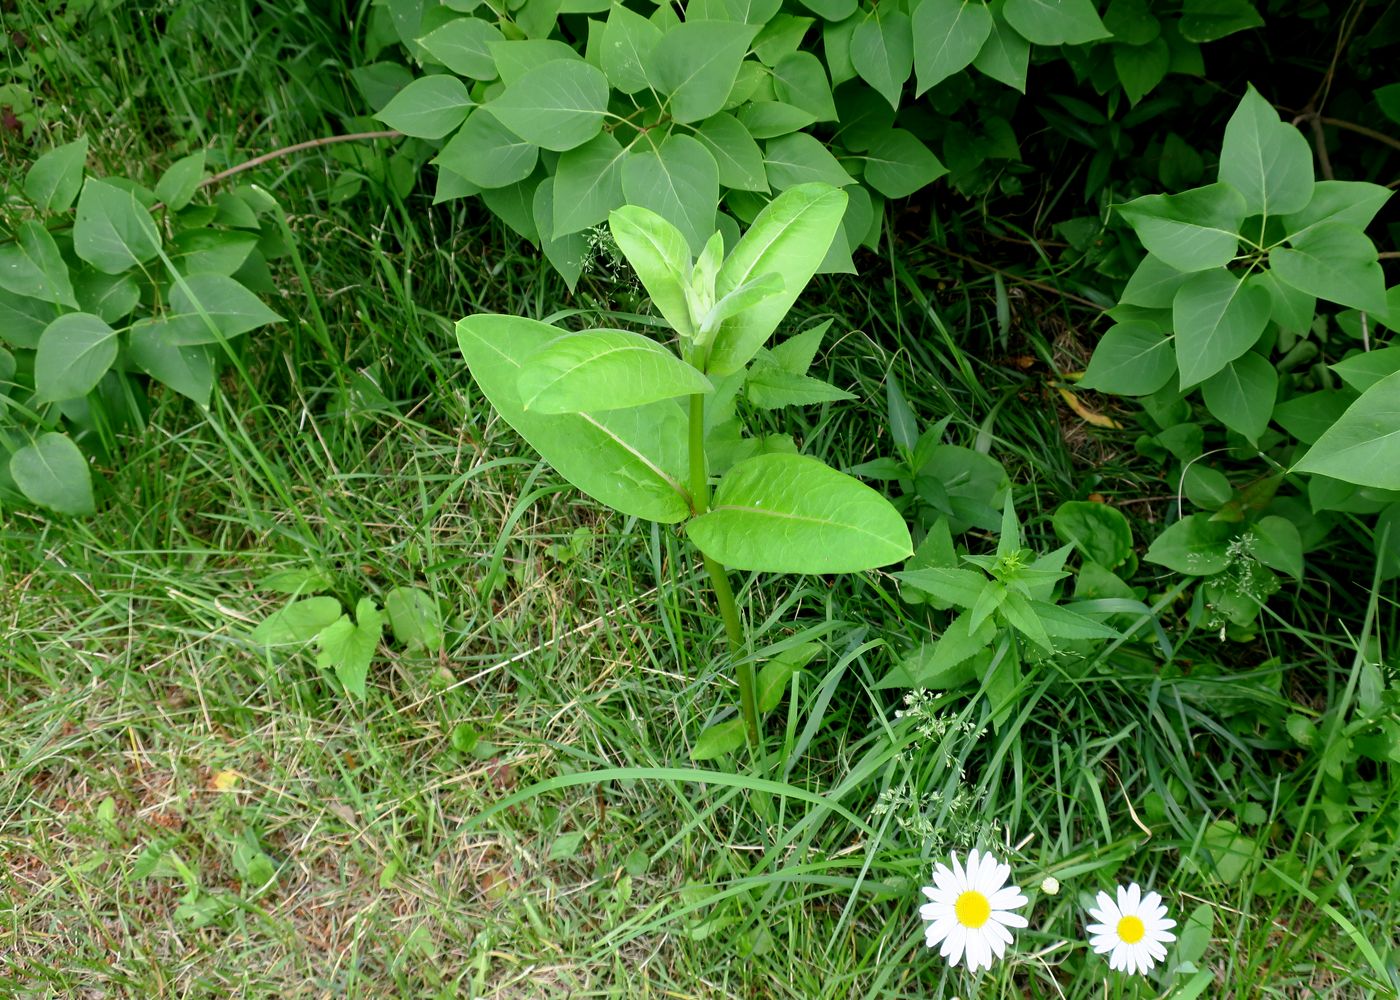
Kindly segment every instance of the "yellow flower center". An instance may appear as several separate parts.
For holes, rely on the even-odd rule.
[[[1122,942],[1129,944],[1134,944],[1142,940],[1145,935],[1145,925],[1139,917],[1131,915],[1122,916],[1117,925],[1117,935]]]
[[[965,927],[972,929],[979,928],[987,922],[991,913],[990,903],[986,896],[979,892],[972,890],[968,890],[959,895],[955,903],[955,916],[958,922]]]

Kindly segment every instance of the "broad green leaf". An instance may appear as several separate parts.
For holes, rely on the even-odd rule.
[[[91,514],[95,509],[90,470],[82,453],[67,434],[48,432],[39,436],[35,441],[16,450],[9,459],[9,472],[19,490],[32,502],[60,513],[77,516]]]
[[[825,64],[834,88],[850,80],[856,79],[857,74],[850,57],[851,39],[860,19],[847,17],[844,21],[835,22],[828,19],[822,29]]]
[[[810,52],[794,52],[782,58],[772,69],[775,95],[781,101],[809,112],[818,121],[836,121],[837,113],[826,71],[821,61]]]
[[[1306,444],[1313,444],[1332,426],[1337,422],[1356,397],[1353,393],[1339,390],[1321,390],[1292,398],[1276,406],[1272,418],[1293,437]]]
[[[427,139],[442,138],[462,124],[474,103],[464,83],[454,75],[440,74],[417,78],[402,90],[375,116],[390,127],[410,136]]]
[[[1006,0],[1004,14],[1007,21],[1022,37],[1035,44],[1055,46],[1060,45],[1077,45],[1111,36],[1099,17],[1092,0]]]
[[[59,314],[59,309],[55,304],[12,293],[0,285],[0,331],[4,331],[0,340],[12,348],[35,349],[44,330]]]
[[[516,385],[525,359],[562,333],[558,328],[527,318],[479,314],[461,319],[456,326],[459,346],[478,385],[501,416],[569,482],[598,501],[625,514],[666,523],[682,522],[691,512],[690,498],[683,485],[688,469],[687,421],[683,409],[670,400],[599,414],[542,414],[523,410]]]
[[[756,699],[759,710],[765,713],[773,711],[780,703],[793,675],[806,666],[820,651],[821,647],[814,643],[802,643],[778,654],[768,661],[761,669],[756,680]]]
[[[205,150],[200,150],[176,161],[162,175],[155,189],[156,198],[172,211],[177,211],[187,206],[197,191],[203,178],[205,165]]]
[[[674,121],[683,123],[698,122],[721,111],[738,75],[741,62],[758,30],[756,26],[726,21],[686,21],[669,30],[655,46],[646,65],[649,78],[658,91],[668,97],[665,106]]]
[[[641,334],[614,329],[599,329],[578,333],[565,333],[524,359],[516,385],[523,410],[549,414],[595,412],[631,407],[664,399],[713,391],[713,386],[705,376],[660,344]]]
[[[715,215],[719,197],[718,165],[701,141],[675,132],[654,149],[635,149],[625,158],[622,168],[623,191],[629,204],[638,205],[652,210],[674,225],[683,234],[690,249],[697,254],[715,231]]]
[[[188,275],[172,285],[170,291],[170,311],[166,318],[171,321],[172,343],[183,345],[208,344],[243,334],[266,324],[284,322],[283,318],[266,306],[259,297],[230,276],[214,274]]]
[[[912,13],[912,26],[917,96],[970,65],[982,49],[993,31],[993,17],[988,7],[980,0],[920,0]]]
[[[855,182],[821,140],[807,132],[796,132],[767,141],[765,145],[765,163],[768,180],[774,189],[781,191],[799,185],[817,183],[839,187]]]
[[[1236,529],[1235,525],[1225,522],[1212,520],[1210,514],[1200,513],[1191,515],[1169,526],[1154,540],[1144,557],[1146,561],[1166,567],[1182,574],[1196,576],[1209,576],[1223,571],[1230,563],[1230,544]]]
[[[385,613],[396,641],[410,649],[432,651],[442,649],[444,636],[439,608],[429,593],[419,586],[394,587],[385,596]]]
[[[735,752],[744,745],[746,738],[746,729],[743,719],[735,718],[722,723],[712,725],[703,730],[690,752],[690,759],[697,761],[710,760]]]
[[[1115,40],[1130,46],[1144,46],[1161,36],[1161,24],[1151,11],[1150,0],[1111,0],[1103,16],[1104,25],[1112,34]]]
[[[335,597],[321,596],[295,600],[270,615],[252,630],[251,637],[258,644],[268,646],[272,645],[303,644],[312,640],[322,631],[342,617],[342,606]]]
[[[158,381],[202,406],[208,406],[214,383],[214,364],[206,346],[182,346],[174,342],[168,331],[168,324],[163,320],[158,319],[135,324],[130,331],[127,344],[127,355],[131,361]]]
[[[362,697],[366,695],[366,682],[371,662],[381,640],[383,628],[383,615],[370,598],[365,597],[358,600],[353,623],[348,615],[342,616],[315,636],[318,648],[317,666],[323,669],[334,669],[337,677],[349,693]]]
[[[844,215],[847,199],[842,191],[823,185],[799,185],[778,195],[762,211],[723,264],[715,291],[720,298],[762,274],[775,273],[782,279],[784,291],[725,321],[716,335],[706,372],[722,376],[739,370],[750,360],[785,316],[820,265]]]
[[[720,481],[709,512],[687,523],[686,533],[703,553],[725,566],[743,570],[806,573],[857,572],[905,559],[914,551],[904,519],[884,497],[866,485],[812,458],[791,454],[767,454],[748,459],[731,469]]]
[[[1368,226],[1393,193],[1389,188],[1367,182],[1326,180],[1313,183],[1311,198],[1302,210],[1281,219],[1288,240],[1293,240],[1314,227],[1328,223],[1341,223],[1363,231]]]
[[[1272,271],[1264,270],[1252,274],[1247,282],[1263,287],[1270,297],[1270,319],[1284,331],[1302,335],[1310,331],[1316,312],[1316,297],[1283,282]]]
[[[1119,206],[1118,211],[1133,228],[1149,252],[1171,267],[1188,272],[1200,271],[1225,265],[1236,256],[1239,228],[1246,214],[1244,198],[1229,185],[1218,183],[1173,195],[1145,195]]]
[[[484,189],[452,170],[439,164],[433,200],[433,204],[436,205],[458,199],[480,195]]]
[[[295,596],[319,594],[331,589],[333,582],[322,570],[307,566],[301,566],[275,570],[258,579],[254,585],[256,589]],[[339,615],[338,607],[327,623]]]
[[[524,39],[512,38],[504,41],[490,43],[489,47],[502,83],[507,86],[512,85],[530,71],[547,64],[560,61],[581,62],[583,57],[568,44],[560,40],[537,38]],[[498,88],[493,88],[492,93],[498,92]]]
[[[828,21],[836,22],[843,21],[856,11],[858,0],[800,0],[804,6]]]
[[[600,70],[581,60],[562,59],[538,65],[507,86],[504,92],[489,104],[489,109],[496,118],[518,136],[546,149],[564,151],[579,146],[599,133],[608,102],[609,88],[607,79]]]
[[[1182,36],[1189,41],[1201,43],[1214,41],[1239,31],[1261,26],[1265,24],[1249,0],[1185,0],[1184,9],[1179,25]]]
[[[992,16],[992,31],[973,62],[974,67],[984,74],[1005,84],[1022,93],[1026,91],[1030,49],[1030,44],[1006,22],[1004,15],[1005,0],[991,0],[987,7]]]
[[[30,219],[20,223],[14,242],[0,246],[0,287],[16,294],[74,308],[78,307],[68,268],[54,240],[45,227],[35,220]]]
[[[1400,370],[1400,346],[1392,346],[1380,349],[1359,352],[1329,366],[1352,388],[1362,393],[1381,379]]]
[[[1291,240],[1291,248],[1275,248],[1269,255],[1270,270],[1278,279],[1305,293],[1361,310],[1384,313],[1387,306],[1384,275],[1378,262],[1376,248],[1360,229],[1341,223],[1329,222],[1316,225]]]
[[[815,22],[813,18],[788,14],[779,14],[764,24],[751,45],[751,50],[763,65],[774,68],[789,56],[798,52],[808,31]],[[823,67],[821,79],[826,80],[826,71]],[[830,84],[826,84],[829,95]]]
[[[907,197],[947,173],[947,169],[927,146],[907,130],[895,128],[890,130],[873,144],[865,155],[864,181],[881,194],[891,199]]]
[[[1193,504],[1206,510],[1218,510],[1232,500],[1235,495],[1234,487],[1223,473],[1200,462],[1188,466],[1181,477],[1182,491]]]
[[[451,20],[419,39],[419,43],[436,59],[455,73],[474,79],[486,81],[495,79],[498,73],[491,49],[491,44],[503,41],[504,37],[495,25],[481,18],[465,17]]]
[[[1168,44],[1164,39],[1158,38],[1141,47],[1121,45],[1113,46],[1113,61],[1117,76],[1122,85],[1131,105],[1137,104],[1160,84],[1170,70],[1171,52]]]
[[[1268,322],[1271,305],[1267,291],[1222,268],[1196,274],[1177,291],[1173,304],[1177,364],[1180,374],[1180,386],[1184,390],[1212,376],[1249,350],[1258,340]]]
[[[691,319],[686,292],[686,283],[691,267],[690,253],[685,237],[678,229],[655,212],[640,206],[628,205],[613,211],[608,220],[613,237],[638,276],[656,308],[672,327],[688,339],[694,338],[696,331]]]
[[[713,331],[725,320],[755,306],[783,290],[782,278],[773,272],[760,276],[729,292],[719,299],[700,322],[700,329],[703,335]],[[838,390],[832,390],[839,394],[833,398],[847,398]]]
[[[1074,545],[1087,559],[1109,569],[1114,569],[1127,561],[1133,553],[1133,538],[1131,528],[1125,516],[1118,509],[1107,504],[1084,501],[1066,501],[1057,508],[1052,519],[1053,530],[1060,541]]]
[[[704,121],[696,130],[695,138],[703,144],[715,159],[718,169],[719,182],[723,187],[747,191],[768,192],[769,187],[764,166],[763,154],[748,129],[730,114],[722,112]]]
[[[1177,270],[1149,253],[1141,262],[1130,278],[1120,297],[1121,303],[1156,309],[1167,309],[1171,307],[1176,292],[1189,277],[1188,273]]]
[[[582,233],[555,235],[553,229],[555,177],[546,177],[539,182],[535,188],[532,201],[532,213],[541,238],[541,248],[546,258],[564,278],[570,291],[574,291],[589,251],[589,239]]]
[[[753,139],[763,139],[790,134],[813,123],[816,119],[809,111],[778,101],[758,101],[745,104],[737,109],[737,119]]]
[[[892,5],[882,4],[873,9],[856,27],[852,36],[850,54],[853,66],[859,75],[886,99],[892,108],[899,109],[901,90],[913,71],[914,52],[911,19]]]
[[[1294,471],[1315,473],[1358,485],[1400,491],[1400,371],[1379,380],[1366,390],[1317,441],[1294,467]]]
[[[1296,526],[1286,518],[1271,515],[1262,518],[1248,529],[1245,536],[1251,544],[1251,553],[1258,561],[1271,568],[1287,574],[1296,579],[1302,579],[1304,564],[1301,536]]]
[[[908,570],[894,574],[904,584],[932,595],[945,605],[972,608],[991,584],[986,576],[970,570],[935,566]]]
[[[116,331],[99,317],[85,313],[70,313],[59,317],[45,330],[39,341],[34,370],[36,398],[41,401],[54,401],[82,397],[92,390],[111,367],[118,354],[118,339]]]
[[[39,157],[27,171],[24,182],[24,194],[38,210],[50,212],[64,212],[72,205],[82,186],[84,168],[88,147],[86,136],[50,150]]]
[[[1220,371],[1203,382],[1201,388],[1204,401],[1211,413],[1229,428],[1239,433],[1252,442],[1256,442],[1267,428],[1274,406],[1278,388],[1278,376],[1273,364],[1258,353],[1248,352],[1227,365]]]
[[[1282,122],[1273,107],[1250,85],[1226,127],[1220,156],[1219,181],[1229,184],[1244,196],[1247,215],[1277,216],[1302,211],[1313,196],[1312,152],[1308,142],[1297,128]]]
[[[523,181],[533,173],[539,156],[538,146],[515,135],[485,108],[477,108],[463,126],[448,142],[433,161],[481,188],[503,188]]]
[[[160,236],[148,210],[138,202],[132,191],[95,178],[87,178],[78,200],[76,220],[73,231],[74,251],[81,258],[106,273],[116,274],[155,258],[160,249]]]
[[[785,406],[806,405],[855,399],[853,395],[827,382],[805,375],[796,374],[782,369],[772,363],[763,364],[756,362],[750,370],[745,383],[745,393],[751,403],[764,409],[777,409]]]
[[[1079,385],[1083,388],[1123,395],[1148,395],[1166,386],[1176,373],[1177,367],[1172,345],[1173,341],[1148,322],[1130,321],[1116,324],[1107,331],[1097,346]]]
[[[561,155],[554,174],[552,235],[556,238],[601,224],[607,220],[609,212],[623,204],[622,167],[626,152],[611,133],[603,132],[584,144]]]
[[[1027,604],[1044,632],[1049,636],[1071,640],[1115,638],[1120,634],[1115,630],[1092,618],[1066,607],[1039,600],[1029,600]]]
[[[633,94],[648,88],[649,84],[646,67],[651,64],[653,50],[663,36],[662,30],[645,17],[626,8],[620,3],[613,3],[603,32],[600,62],[611,86],[625,93]]]
[[[258,242],[257,233],[208,229],[194,229],[177,233],[170,243],[169,257],[180,273],[187,275],[202,273],[234,274],[248,261]]]

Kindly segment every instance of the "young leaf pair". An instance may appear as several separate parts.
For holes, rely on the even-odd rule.
[[[658,214],[634,205],[615,210],[609,220],[613,236],[662,316],[677,334],[676,353],[638,333],[607,329],[570,333],[526,317],[491,315],[466,316],[457,326],[459,344],[475,380],[496,409],[563,477],[594,499],[623,513],[665,523],[686,523],[686,534],[705,557],[734,653],[744,640],[724,567],[763,571],[823,573],[865,570],[900,560],[913,551],[902,516],[876,491],[815,459],[795,454],[757,454],[738,462],[721,477],[711,505],[704,404],[717,379],[742,375],[820,265],[842,221],[848,196],[826,183],[796,185],[775,198],[725,256],[722,236],[716,233],[693,260],[685,236]],[[740,685],[750,742],[757,739],[751,668],[740,666]]]

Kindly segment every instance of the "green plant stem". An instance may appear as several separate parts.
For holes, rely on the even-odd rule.
[[[702,554],[703,560],[710,577],[724,625],[730,654],[735,663],[740,696],[740,706],[750,748],[758,747],[758,732],[754,674],[752,663],[743,657],[745,644],[743,629],[733,592],[724,567],[719,562]],[[704,397],[701,393],[690,396],[689,415],[689,452],[692,499],[695,517],[706,513],[709,505],[709,485],[704,450]]]

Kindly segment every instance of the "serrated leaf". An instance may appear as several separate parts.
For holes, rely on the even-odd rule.
[[[374,116],[382,122],[406,135],[427,139],[441,139],[463,123],[474,103],[465,85],[458,77],[447,74],[419,77],[399,91],[387,105]]]
[[[254,641],[263,645],[301,644],[311,641],[324,629],[336,622],[342,615],[342,606],[335,597],[319,596],[296,600],[268,616],[252,630],[251,636]]]
[[[905,584],[934,596],[945,605],[952,605],[972,609],[988,588],[991,582],[983,574],[969,570],[945,567],[926,567],[919,569],[912,569],[893,574]]]
[[[87,461],[75,443],[65,433],[45,432],[33,442],[18,449],[9,457],[9,473],[21,493],[32,502],[60,513],[76,516],[92,514],[95,508],[90,472]]]
[[[689,521],[686,533],[701,551],[721,564],[737,569],[805,573],[851,572],[882,566],[906,558],[914,551],[903,518],[886,499],[866,485],[811,458],[789,454],[765,454],[747,460],[732,468],[719,482],[710,512]]]
[[[1177,364],[1180,374],[1180,385],[1183,390],[1204,381],[1247,352],[1258,340],[1268,322],[1271,304],[1267,291],[1223,269],[1200,272],[1181,286],[1174,299],[1173,306]]]
[[[745,382],[745,393],[751,403],[764,409],[776,409],[787,406],[806,405],[855,399],[854,395],[824,381],[805,375],[798,375],[784,370],[771,363],[763,364],[755,363],[751,368]]]

